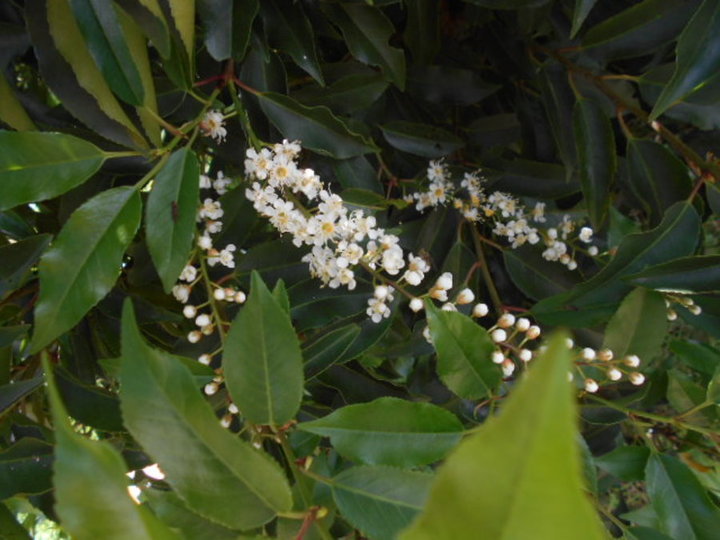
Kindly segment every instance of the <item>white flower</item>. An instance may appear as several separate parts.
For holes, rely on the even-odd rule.
[[[183,309],[183,315],[187,318],[192,318],[196,316],[197,310],[195,306],[191,305],[185,305]]]
[[[208,234],[204,234],[200,236],[199,235],[197,242],[197,244],[201,249],[206,250],[210,250],[212,247],[212,240]]]
[[[234,268],[235,266],[234,257],[233,253],[236,249],[236,246],[233,244],[228,244],[225,248],[220,251],[217,255],[212,255],[208,257],[208,265],[213,266],[218,263],[229,268]]]
[[[186,265],[180,275],[178,280],[189,282],[195,281],[197,274],[197,270],[194,266],[190,265]]]
[[[197,220],[200,221],[203,219],[210,219],[215,220],[220,219],[223,215],[223,211],[219,202],[209,198],[206,198],[203,203],[203,204],[198,212]]]
[[[435,161],[431,161],[427,170],[427,178],[432,182],[437,180],[442,181],[446,179],[447,175],[447,170],[446,166],[443,162],[443,159]]]
[[[585,243],[589,243],[590,242],[592,238],[593,232],[592,228],[588,227],[582,227],[578,236],[581,241]]]
[[[219,195],[223,195],[227,192],[227,188],[232,182],[232,180],[224,177],[223,171],[218,171],[216,180],[212,184],[212,186]]]
[[[426,261],[421,257],[417,257],[410,253],[408,257],[408,268],[402,277],[407,281],[408,284],[415,286],[419,285],[425,277],[425,273],[429,271],[430,268]]]
[[[206,135],[212,138],[217,142],[223,142],[227,134],[227,130],[224,126],[224,118],[222,113],[216,110],[209,110],[200,122],[200,127]]]
[[[413,312],[417,312],[421,311],[424,307],[424,305],[422,299],[418,298],[413,298],[410,302],[409,306],[410,308]]]
[[[175,285],[172,289],[172,293],[175,298],[181,303],[185,303],[189,300],[190,289],[188,286],[179,284],[181,285]]]
[[[449,272],[445,272],[436,280],[435,287],[442,290],[447,290],[452,289],[453,285],[453,274]]]
[[[507,334],[505,330],[501,329],[496,329],[491,332],[491,337],[494,342],[499,343],[506,341],[507,337]]]
[[[210,178],[206,175],[200,175],[199,180],[199,187],[202,189],[207,189],[211,188],[211,183]]]
[[[595,256],[599,253],[599,249],[595,246],[590,246],[588,249],[588,254],[591,256]]]

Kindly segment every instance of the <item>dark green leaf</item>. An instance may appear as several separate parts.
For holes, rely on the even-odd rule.
[[[697,383],[685,373],[677,369],[673,369],[668,372],[668,382],[666,394],[667,400],[674,409],[680,414],[695,408],[706,401],[707,393],[705,386]],[[688,422],[702,426],[709,426],[717,420],[716,409],[708,407],[685,416]]]
[[[429,158],[437,158],[449,155],[464,146],[463,142],[460,138],[441,128],[429,125],[402,121],[395,121],[380,126],[385,138],[390,145],[404,152]]]
[[[653,507],[659,519],[660,531],[674,538],[692,540],[711,540],[717,537],[718,523],[720,523],[720,510],[711,501],[705,490],[687,466],[672,456],[654,454],[648,461],[646,473],[647,490]]]
[[[543,104],[551,127],[558,154],[566,169],[566,177],[568,181],[574,176],[574,172],[577,167],[577,146],[574,138],[567,135],[573,132],[573,112],[576,101],[576,97],[569,83],[566,68],[556,61],[550,61],[542,68],[540,79]]]
[[[227,337],[223,354],[223,365],[228,390],[244,416],[253,423],[279,426],[293,419],[298,410],[302,398],[303,382],[302,356],[298,340],[287,313],[277,303],[257,272],[253,272],[251,289],[248,301],[233,322]]]
[[[464,440],[439,469],[426,508],[413,525],[399,537],[403,540],[450,538],[502,538],[605,539],[606,534],[600,520],[585,493],[577,435],[575,402],[567,375],[571,365],[570,351],[565,344],[565,336],[558,334],[551,339],[545,353],[531,365],[527,377],[515,388],[498,416],[492,417],[479,427],[477,433]]]
[[[51,236],[44,233],[27,238],[15,243],[0,247],[0,260],[4,262],[0,269],[0,297],[20,286],[30,270],[36,263],[42,253],[50,242]]]
[[[427,300],[425,304],[432,341],[437,352],[437,372],[444,384],[455,394],[466,399],[479,399],[490,395],[502,377],[498,366],[492,363],[491,356],[495,346],[487,331],[468,317],[458,312],[443,311],[435,307],[431,300]]]
[[[394,540],[402,529],[408,526],[423,507],[433,478],[430,474],[379,466],[362,466],[349,469],[332,478],[332,489],[333,497],[341,513],[350,523],[372,539],[381,540]]]
[[[345,406],[318,420],[298,424],[299,429],[330,438],[331,444],[343,456],[360,463],[408,467],[425,465],[442,459],[460,440],[462,425],[454,415],[447,411],[429,403],[410,402],[386,396],[369,403]]]
[[[145,508],[137,506],[128,494],[127,487],[126,466],[119,452],[108,441],[91,441],[74,432],[54,383],[49,361],[44,362],[56,440],[53,480],[57,502],[55,508],[60,517],[64,530],[79,540],[88,540],[101,538],[122,540],[129,538],[155,540],[179,538]]]
[[[406,73],[405,59],[403,51],[390,46],[388,41],[395,30],[390,20],[376,7],[367,5],[342,3],[336,4],[330,4],[324,3],[322,8],[332,21],[340,27],[347,46],[353,56],[358,60],[367,64],[380,67],[387,76],[400,90],[404,90]]]
[[[53,457],[53,445],[41,440],[29,437],[25,437],[7,449],[0,453],[0,499],[5,499],[18,495],[36,494],[48,491],[52,488],[52,481],[51,477]]]
[[[720,364],[720,352],[706,344],[699,343],[683,340],[675,340],[670,343],[670,350],[677,355],[681,361],[693,369],[709,377],[713,376]]]
[[[651,224],[655,225],[659,223],[665,211],[675,202],[686,199],[692,187],[687,166],[681,161],[667,148],[655,142],[648,140],[629,139],[627,149],[629,173],[628,178],[630,188],[641,203],[649,216]]]
[[[340,184],[344,188],[357,188],[369,190],[380,194],[384,193],[381,183],[379,181],[375,170],[366,157],[362,156],[356,157],[334,162],[334,171]]]
[[[30,325],[22,325],[8,326],[0,327],[0,348],[7,347],[13,344],[16,339],[26,334],[30,328]]]
[[[147,201],[145,217],[147,245],[165,290],[168,294],[188,261],[194,239],[199,188],[199,165],[195,154],[186,147],[172,154],[167,162],[157,175],[154,181],[152,190]]]
[[[434,0],[418,0],[404,4],[407,11],[407,22],[404,33],[404,41],[412,56],[413,61],[417,64],[430,64],[440,49],[440,4]]]
[[[594,459],[597,466],[604,471],[616,477],[625,482],[644,481],[644,473],[647,461],[650,455],[649,448],[642,446],[622,446],[610,452]]]
[[[360,333],[360,327],[355,324],[349,324],[331,331],[308,345],[303,345],[304,368],[305,376],[307,379],[314,377],[335,363],[342,359],[344,354]]]
[[[670,82],[665,86],[650,115],[650,119],[654,120],[675,103],[703,87],[711,79],[715,77],[720,67],[720,4],[713,0],[705,0],[696,12],[679,37],[676,50],[676,70]]]
[[[613,16],[588,30],[582,42],[583,48],[598,59],[607,60],[641,56],[674,39],[689,19],[701,0],[644,0]]]
[[[341,159],[357,156],[376,151],[374,145],[362,136],[353,132],[337,117],[327,107],[306,107],[289,97],[271,92],[257,94],[263,110],[270,120],[286,138],[302,140],[304,146],[321,154]]]
[[[493,160],[488,165],[499,171],[500,176],[492,185],[493,189],[509,192],[516,195],[534,197],[544,199],[552,199],[571,195],[580,191],[580,185],[578,181],[567,181],[565,168],[560,165],[519,159],[511,160]]]
[[[131,53],[114,5],[100,0],[69,0],[78,26],[87,43],[87,47],[108,84],[115,93],[126,102],[133,105],[141,105],[144,100],[144,90],[137,64]]]
[[[306,105],[313,106],[323,105],[340,114],[350,114],[354,112],[366,110],[379,99],[389,85],[388,81],[378,73],[355,73],[339,79],[327,87],[323,88],[309,86],[293,94],[294,98]]]
[[[573,116],[575,137],[577,142],[578,158],[580,169],[580,178],[586,207],[592,224],[595,229],[601,229],[606,221],[611,187],[617,167],[614,136],[610,122],[600,105],[595,101],[583,98],[578,100],[575,106]]]
[[[39,264],[40,294],[35,310],[35,327],[31,351],[38,351],[52,340],[78,323],[87,312],[111,290],[118,276],[123,255],[139,226],[141,214],[141,204],[138,192],[133,187],[118,187],[100,193],[77,209],[67,222],[50,248],[43,256]]]
[[[489,83],[482,80],[474,70],[464,69],[441,65],[432,66],[416,66],[410,72],[408,78],[410,94],[416,95],[429,102],[456,105],[470,105],[478,102],[491,95],[501,88],[499,85]]]
[[[260,5],[266,33],[269,41],[272,46],[290,55],[295,63],[315,79],[320,85],[324,85],[324,80],[317,57],[315,46],[315,36],[311,25],[306,16],[301,4],[287,0],[264,0]]]
[[[538,7],[545,4],[550,0],[463,0],[464,2],[481,6],[488,8],[495,9],[515,10],[517,9]]]
[[[671,261],[650,267],[639,273],[628,276],[625,279],[632,284],[665,292],[672,292],[684,294],[688,294],[720,291],[720,256],[716,255],[694,256],[678,258]]]
[[[54,133],[0,131],[0,206],[0,210],[8,209],[23,203],[42,201],[57,196],[84,182],[98,170],[106,158],[106,153],[88,142],[69,135]]]
[[[163,58],[168,58],[170,55],[170,37],[167,23],[161,8],[157,0],[116,0],[121,7],[130,14],[150,40]]]
[[[9,383],[0,387],[0,416],[1,416],[19,401],[39,387],[44,382],[40,376],[35,378],[23,380]]]
[[[101,388],[84,384],[63,368],[57,367],[55,373],[57,386],[69,412],[78,422],[105,431],[124,431],[123,427],[119,401],[115,395]]]
[[[538,300],[567,291],[579,282],[579,277],[576,272],[570,271],[554,262],[548,261],[543,258],[540,251],[529,246],[521,246],[520,248],[511,250],[504,250],[503,255],[505,266],[512,281],[526,296]]]
[[[236,60],[243,60],[249,41],[252,24],[258,11],[258,0],[237,0],[233,2],[227,2],[223,0],[198,0],[197,10],[205,28],[204,35],[204,42],[209,54],[217,61],[227,60],[232,57]]]
[[[291,496],[284,474],[272,459],[221,427],[211,408],[198,391],[189,371],[167,354],[146,345],[137,328],[131,304],[126,302],[123,312],[123,362],[121,370],[121,406],[126,427],[147,453],[158,462],[167,476],[166,480],[194,512],[231,528],[244,529],[259,526],[273,518],[277,511],[287,511],[291,504]],[[162,426],[163,437],[158,437],[158,426]]]
[[[605,336],[603,347],[611,349],[618,358],[633,354],[638,356],[645,362],[651,362],[661,351],[668,323],[664,298],[661,294],[641,288],[637,288],[625,297],[617,311],[610,320],[605,330]]]
[[[580,29],[583,23],[594,6],[597,0],[576,0],[572,20],[572,28],[570,33],[570,37],[573,38]]]

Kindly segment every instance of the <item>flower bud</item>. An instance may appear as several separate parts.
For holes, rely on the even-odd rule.
[[[217,383],[213,381],[205,385],[204,389],[204,393],[209,396],[213,395],[218,391],[219,387]]]
[[[606,348],[599,351],[598,350],[597,356],[599,360],[604,361],[609,361],[613,359],[614,355],[612,350]]]
[[[241,304],[245,303],[246,299],[246,295],[243,291],[239,291],[235,294],[234,299],[234,301],[239,304]]]
[[[532,359],[532,351],[528,349],[521,349],[518,353],[518,358],[519,356],[520,360],[527,363],[528,362]]]
[[[453,285],[453,275],[449,272],[445,272],[436,281],[435,285],[438,289],[447,290],[452,289]]]
[[[702,309],[699,305],[695,304],[691,305],[687,308],[690,313],[697,316],[701,314],[702,313]]]
[[[591,256],[597,256],[599,252],[599,251],[598,247],[594,246],[590,246],[588,249],[588,254]]]
[[[457,311],[457,309],[455,305],[449,302],[442,305],[441,308],[444,311]]]
[[[212,322],[211,321],[210,317],[206,314],[201,314],[196,317],[195,322],[196,325],[202,328],[210,324]]]
[[[474,306],[472,313],[472,316],[478,318],[479,318],[483,317],[487,315],[489,311],[489,309],[487,305],[483,303],[479,303]]]
[[[424,306],[422,299],[418,298],[414,298],[410,301],[409,306],[412,311],[417,313],[418,312],[422,310]]]
[[[515,365],[513,361],[512,363],[512,360],[506,358],[501,367],[502,367],[503,375],[505,377],[510,377],[513,373],[515,370]]]
[[[676,320],[678,316],[675,310],[671,309],[667,309],[666,313],[666,317],[668,321],[674,321]]]
[[[497,351],[493,351],[491,358],[493,363],[497,364],[501,364],[503,363],[505,359],[505,355],[500,351],[496,350]]]
[[[637,368],[640,364],[641,362],[640,358],[636,355],[627,355],[623,360],[624,364],[628,366],[633,368]]]
[[[208,354],[201,354],[198,359],[199,363],[203,364],[204,365],[209,365],[211,362],[212,357]]]
[[[215,300],[221,301],[225,299],[226,297],[225,290],[221,288],[218,288],[213,291],[213,296]]]
[[[224,415],[220,421],[220,425],[224,428],[229,428],[231,424],[232,420],[232,416],[230,415]]]
[[[474,301],[475,297],[474,293],[469,288],[465,288],[459,292],[456,299],[456,303],[459,305],[463,305],[468,304]]]
[[[632,384],[638,386],[642,385],[645,381],[645,379],[644,375],[638,372],[633,372],[629,374],[629,379]]]
[[[507,337],[507,334],[505,330],[501,329],[496,329],[491,332],[491,337],[494,342],[499,343],[506,341]]]
[[[585,380],[585,390],[589,393],[595,393],[598,391],[599,387],[598,383],[594,380],[589,378]]]
[[[512,327],[515,323],[515,316],[509,313],[505,313],[497,320],[497,325],[501,328],[508,328]]]
[[[196,343],[200,340],[202,336],[201,332],[195,330],[188,333],[187,338],[190,343]]]
[[[530,325],[530,320],[526,318],[520,318],[516,321],[515,326],[515,328],[520,332],[525,332],[529,329]]]
[[[528,329],[526,333],[526,337],[531,340],[535,339],[539,337],[541,333],[541,329],[536,325],[531,325]]]
[[[594,349],[590,348],[584,348],[581,352],[581,357],[586,361],[593,361],[596,357],[596,352]]]
[[[197,311],[195,306],[191,305],[185,305],[183,309],[183,315],[187,318],[192,318],[196,316]]]
[[[621,379],[622,377],[622,372],[616,368],[611,368],[608,372],[607,374],[609,379],[613,381],[617,381]]]
[[[231,414],[238,414],[239,412],[239,410],[236,404],[234,403],[230,403],[228,406],[228,412]]]

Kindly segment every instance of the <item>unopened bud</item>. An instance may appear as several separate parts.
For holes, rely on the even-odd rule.
[[[418,298],[414,298],[410,301],[409,306],[412,311],[417,313],[418,312],[422,310],[424,306],[422,299]]]
[[[474,301],[475,297],[474,293],[469,288],[465,288],[459,292],[456,299],[456,303],[459,305],[463,305],[468,304]]]
[[[519,318],[515,324],[515,328],[519,331],[522,332],[526,332],[529,328],[531,324],[529,319],[525,318]]]
[[[531,340],[535,339],[539,337],[541,333],[541,330],[538,326],[534,325],[529,327],[526,333],[526,337]]]
[[[487,305],[483,303],[479,303],[474,306],[472,313],[472,316],[478,318],[479,318],[483,317],[487,315],[489,311],[489,309]]]
[[[638,386],[642,385],[645,381],[645,379],[644,375],[638,372],[633,372],[629,374],[629,379],[632,384]]]
[[[501,328],[509,328],[515,324],[515,316],[509,313],[504,313],[498,320],[497,325]]]
[[[598,391],[599,387],[598,383],[594,380],[589,378],[585,380],[585,390],[589,393],[595,393]]]

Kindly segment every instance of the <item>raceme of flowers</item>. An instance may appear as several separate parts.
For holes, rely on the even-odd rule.
[[[567,243],[574,239],[573,234],[579,226],[566,214],[559,225],[542,231],[531,224],[546,222],[545,213],[545,203],[537,202],[533,209],[528,211],[517,199],[505,193],[498,191],[487,194],[483,186],[485,179],[479,171],[464,174],[459,191],[455,188],[449,171],[443,160],[431,161],[427,170],[427,178],[430,182],[426,190],[410,194],[405,197],[407,202],[414,203],[417,211],[449,203],[459,210],[465,218],[473,222],[479,222],[490,220],[494,223],[493,233],[499,237],[505,238],[514,249],[525,244],[537,244],[542,240],[545,246],[542,256],[549,261],[558,261],[572,271],[578,266],[574,256],[574,249]],[[592,240],[593,230],[589,227],[581,227],[575,238],[588,245]],[[587,253],[592,256],[597,255],[599,250],[596,246],[588,246]],[[462,192],[466,193],[466,198],[461,197]]]

